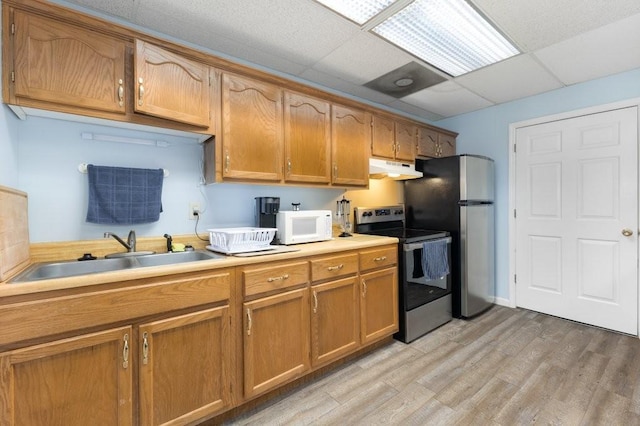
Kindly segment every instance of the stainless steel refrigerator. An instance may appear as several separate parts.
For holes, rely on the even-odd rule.
[[[406,210],[406,227],[411,228],[450,231],[452,238],[452,313],[454,317],[471,317],[488,309],[495,301],[495,247],[494,224],[494,162],[490,158],[471,155],[461,155],[449,157],[416,161],[416,170],[423,172],[423,178],[404,181],[404,191]]]

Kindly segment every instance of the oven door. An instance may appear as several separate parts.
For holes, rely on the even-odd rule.
[[[401,292],[403,299],[405,312],[411,310],[451,293],[451,282],[450,273],[444,276],[436,279],[429,279],[425,278],[422,266],[423,248],[423,242],[414,242],[402,244],[404,270],[402,275]],[[448,252],[449,270],[451,270],[451,237],[446,237]],[[432,239],[428,241],[439,241]]]

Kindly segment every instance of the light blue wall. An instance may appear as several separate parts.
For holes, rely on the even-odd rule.
[[[112,166],[165,169],[170,172],[163,185],[163,212],[156,223],[135,226],[137,235],[160,236],[164,234],[193,234],[196,222],[189,219],[189,204],[196,201],[205,209],[198,227],[199,233],[206,235],[207,227],[254,226],[254,196],[281,196],[282,209],[289,209],[292,202],[299,202],[307,209],[333,208],[336,201],[344,191],[339,189],[318,189],[232,184],[220,184],[205,186],[201,184],[203,153],[202,146],[193,139],[46,118],[28,117],[26,121],[19,121],[19,139],[17,147],[18,188],[28,193],[30,236],[32,242],[79,240],[101,238],[106,230],[125,235],[131,227],[97,225],[86,222],[88,187],[88,176],[79,172],[78,167],[81,163]],[[82,132],[168,142],[169,147],[163,147],[85,140],[81,136]]]
[[[543,94],[515,101],[448,119],[437,121],[436,125],[458,132],[457,153],[481,154],[492,158],[496,161],[496,266],[497,296],[509,300],[509,236],[508,232],[509,214],[509,124],[530,119],[633,98],[640,97],[640,68],[628,72],[556,90]]]
[[[18,119],[5,104],[0,106],[0,185],[13,188],[18,187],[18,156],[17,151],[18,129]]]

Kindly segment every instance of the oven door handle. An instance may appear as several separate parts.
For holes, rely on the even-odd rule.
[[[403,245],[403,249],[405,252],[412,251],[414,250],[423,248],[423,242],[419,242],[418,243],[406,244]],[[452,237],[447,237],[445,238],[440,238],[436,239],[426,240],[424,242],[429,241],[438,241],[445,240],[449,245],[452,241]]]

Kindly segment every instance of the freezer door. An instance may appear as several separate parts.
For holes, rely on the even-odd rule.
[[[460,158],[460,200],[479,200],[494,201],[494,164],[493,160],[483,157],[467,155],[462,155]]]
[[[460,233],[461,269],[461,316],[470,317],[483,311],[492,305],[495,300],[495,273],[494,260],[495,256],[494,229],[494,204],[472,204],[460,207],[461,227]]]

